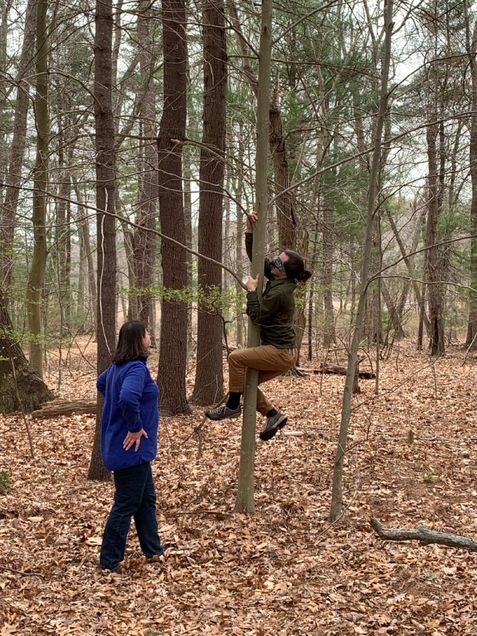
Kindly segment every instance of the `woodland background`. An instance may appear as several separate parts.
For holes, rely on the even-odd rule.
[[[139,317],[149,325],[157,351],[151,368],[161,387],[161,408],[168,440],[160,460],[167,476],[162,512],[191,508],[212,497],[215,511],[238,486],[227,472],[211,487],[200,444],[203,434],[213,438],[211,465],[238,461],[238,432],[202,423],[202,407],[219,401],[225,392],[224,362],[227,349],[247,344],[242,278],[250,271],[242,243],[245,214],[257,206],[266,226],[259,258],[291,247],[305,254],[315,275],[299,293],[296,326],[301,345],[296,375],[270,384],[295,422],[273,450],[257,450],[263,476],[257,475],[257,502],[263,495],[271,508],[259,505],[254,522],[225,510],[224,549],[199,565],[182,548],[184,525],[167,520],[165,534],[174,537],[170,554],[183,563],[184,585],[218,567],[215,557],[233,554],[236,543],[262,565],[238,576],[235,584],[273,590],[283,577],[301,588],[313,573],[297,576],[294,549],[289,547],[293,567],[273,579],[277,532],[291,532],[304,562],[316,560],[312,530],[330,516],[328,570],[346,578],[347,569],[333,570],[339,543],[353,554],[355,536],[346,523],[359,524],[386,492],[400,503],[421,483],[411,522],[435,522],[465,533],[468,518],[446,508],[446,516],[431,512],[442,496],[472,506],[469,449],[472,437],[474,351],[477,344],[477,14],[473,2],[331,2],[111,1],[0,0],[0,409],[2,428],[10,445],[2,458],[0,476],[4,483],[0,531],[5,539],[3,591],[13,585],[14,597],[0,604],[8,629],[26,634],[28,598],[51,611],[52,599],[41,599],[35,582],[49,576],[58,545],[68,546],[70,534],[79,538],[67,582],[78,591],[92,575],[94,557],[83,550],[94,546],[110,499],[102,494],[110,485],[85,481],[108,479],[99,458],[98,418],[36,420],[27,414],[54,397],[94,401],[94,376],[108,364],[121,321]],[[448,617],[428,627],[411,598],[408,623],[392,627],[403,597],[393,602],[378,627],[367,595],[359,617],[349,617],[348,633],[462,633],[472,626],[464,621],[452,631],[458,608],[467,607],[464,593],[445,610],[438,591],[447,576],[461,577],[441,548],[418,548],[435,555],[438,581],[423,615],[435,622],[437,612]],[[345,633],[343,618],[322,612],[321,581],[309,592],[314,605],[307,632]],[[296,617],[271,627],[252,612],[243,633],[304,633],[303,597],[296,600]],[[308,452],[316,460],[334,454],[321,482],[310,487],[312,517],[300,487],[287,479],[309,468]],[[66,617],[46,627],[40,608],[32,633],[103,633],[105,626]],[[386,433],[357,416],[357,367],[373,372],[372,382],[358,382]],[[455,483],[437,487],[428,452],[445,465],[455,452]],[[348,474],[356,434],[374,459],[383,451],[389,462],[378,470],[368,456]],[[96,516],[86,530],[68,528],[79,520],[70,495],[74,490]],[[378,589],[382,578],[396,587],[396,568],[374,564],[369,568]],[[397,490],[386,485],[393,466],[407,474],[410,460],[419,477],[400,481]],[[378,397],[410,384],[414,387],[389,409]],[[200,618],[194,624],[169,623],[165,633],[200,633]],[[186,526],[200,545],[204,532],[222,532],[202,522]],[[126,612],[124,629],[160,629],[149,614],[144,628]],[[347,496],[360,490],[360,475],[370,486],[354,509]],[[346,379],[322,374],[332,362],[346,368]],[[22,557],[15,542],[33,528],[30,547]],[[419,431],[433,421],[436,427],[415,452]],[[50,488],[65,502],[66,517],[47,494]],[[391,429],[405,445],[399,453],[386,437]],[[256,164],[264,142],[268,150],[268,169]],[[414,554],[401,546],[390,549],[398,561]],[[211,627],[208,633],[233,633],[233,623]],[[363,559],[369,537],[365,529],[356,552]],[[329,603],[359,601],[338,591]],[[261,494],[260,484],[274,483],[280,465],[278,487]],[[321,445],[321,413],[326,412],[326,446]],[[107,599],[117,582],[99,582]],[[333,476],[331,513],[327,509],[330,472]],[[35,571],[38,545],[47,557]],[[265,178],[266,203],[255,184]],[[186,499],[172,497],[175,488],[187,489]],[[263,73],[267,41],[271,71]],[[265,103],[267,124],[262,126],[260,105]],[[57,440],[65,447],[65,457],[57,457]],[[123,633],[119,624],[109,622],[111,633]],[[245,545],[239,526],[249,527]],[[274,526],[273,506],[282,506]],[[81,604],[74,592],[67,605]],[[441,387],[455,385],[451,398]],[[191,440],[200,446],[189,455]]]

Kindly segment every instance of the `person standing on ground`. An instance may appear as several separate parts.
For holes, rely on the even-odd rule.
[[[101,453],[104,466],[113,472],[115,489],[114,502],[105,526],[100,554],[100,566],[103,570],[118,571],[124,556],[128,531],[133,516],[142,551],[148,560],[152,561],[164,554],[158,532],[155,490],[150,463],[156,457],[159,415],[158,408],[158,387],[152,378],[147,365],[151,337],[142,322],[133,320],[122,325],[112,363],[97,379],[97,388],[104,396],[101,426]]]
[[[272,260],[265,259],[264,273],[268,281],[261,297],[257,293],[259,278],[248,277],[246,284],[247,290],[247,314],[254,323],[260,326],[261,345],[257,347],[237,349],[231,352],[228,358],[229,374],[229,391],[226,402],[215,408],[206,411],[205,415],[212,420],[219,420],[241,416],[241,396],[243,391],[246,368],[258,369],[258,384],[272,379],[288,371],[294,364],[297,356],[295,331],[293,325],[295,309],[294,294],[297,285],[310,279],[311,273],[306,269],[303,257],[295,251],[285,250]],[[264,429],[260,433],[260,438],[265,441],[272,439],[278,430],[286,425],[288,417],[273,406],[261,391],[257,388],[257,410],[267,418]],[[257,219],[256,211],[247,218],[247,227],[245,235],[246,251],[252,261],[253,227]]]

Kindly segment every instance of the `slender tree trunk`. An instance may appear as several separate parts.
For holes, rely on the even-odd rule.
[[[236,227],[235,258],[236,264],[235,271],[241,280],[243,276],[243,222],[242,205],[244,182],[243,165],[239,161],[235,198],[236,197]],[[237,298],[235,308],[237,330],[236,337],[236,343],[237,347],[242,347],[244,342],[245,335],[243,310],[242,305],[242,287],[237,283],[235,283],[236,287]],[[238,151],[238,156],[242,157],[244,153],[243,130],[243,123],[240,121],[239,128]]]
[[[59,288],[58,293],[62,322],[66,328],[70,328],[71,306],[70,284],[71,262],[71,242],[70,219],[70,206],[69,202],[71,191],[70,163],[72,151],[65,151],[65,141],[62,115],[58,112],[59,144],[58,153],[59,195],[56,205],[56,236],[55,245],[57,257],[57,267]]]
[[[333,243],[334,234],[333,211],[332,207],[325,202],[323,209],[322,232],[322,280],[324,311],[323,332],[323,345],[325,349],[329,349],[336,341],[334,313],[332,292],[333,278]]]
[[[10,159],[6,181],[7,185],[0,217],[0,285],[5,291],[5,300],[8,307],[10,303],[13,263],[13,244],[16,221],[16,213],[20,189],[21,171],[25,149],[28,110],[29,102],[29,84],[26,76],[33,65],[36,30],[36,18],[37,0],[28,0],[25,17],[25,32],[16,80],[17,86],[13,130],[13,134],[11,142]]]
[[[8,55],[7,54],[8,28],[8,18],[12,0],[0,0],[0,71],[3,77],[0,81],[0,121],[5,122],[0,128],[0,180],[4,184],[7,168],[8,156],[6,140],[8,132],[10,132],[9,127],[6,123],[9,119],[9,114],[8,91],[6,79]],[[0,207],[3,203],[3,189],[0,189]]]
[[[395,222],[389,210],[387,213],[387,217],[404,261],[406,265],[411,283],[413,287],[415,297],[419,307],[423,306],[423,312],[420,312],[420,317],[422,314],[423,323],[428,331],[429,329],[429,321],[426,314],[422,294],[419,285],[416,280],[413,264],[414,257],[407,254],[412,253],[416,250],[423,220],[424,220],[424,212],[419,220],[418,220],[413,238],[412,245],[410,250],[406,249]],[[399,304],[398,316],[400,320],[404,306],[404,302],[402,298]]]
[[[261,9],[261,29],[259,59],[259,70],[257,108],[256,195],[258,219],[254,233],[252,269],[252,276],[260,275],[260,280],[263,281],[263,269],[265,238],[268,204],[268,188],[267,184],[269,131],[270,85],[272,33],[272,0],[262,0]],[[246,375],[241,442],[239,480],[235,508],[236,512],[254,513],[254,470],[256,415],[256,398],[258,374],[256,370],[248,369]],[[260,341],[259,327],[249,321],[248,346],[257,346]]]
[[[29,274],[26,297],[27,303],[28,326],[30,334],[30,363],[32,367],[39,376],[43,376],[42,310],[43,289],[47,255],[46,228],[46,218],[48,179],[49,116],[48,115],[48,65],[47,16],[48,5],[47,0],[39,0],[37,12],[36,49],[36,74],[35,120],[37,133],[36,156],[34,175],[33,209],[32,215],[34,242],[31,266]]]
[[[365,313],[365,303],[368,284],[369,266],[373,237],[373,226],[376,213],[377,196],[379,189],[379,174],[382,163],[382,133],[388,105],[388,83],[391,53],[391,40],[393,27],[392,18],[393,4],[392,0],[386,0],[384,7],[384,27],[385,33],[382,56],[380,98],[379,109],[374,133],[372,161],[369,179],[367,217],[365,242],[361,265],[360,288],[358,305],[350,350],[349,352],[346,378],[343,396],[340,429],[333,474],[332,495],[330,510],[330,519],[335,522],[341,514],[343,501],[343,474],[348,432],[351,415],[352,392],[357,364],[357,356]]]
[[[164,73],[164,103],[158,138],[158,160],[159,196],[161,231],[185,245],[185,228],[182,177],[182,141],[185,135],[186,119],[187,65],[186,17],[185,0],[163,0],[162,8]],[[190,412],[186,396],[187,335],[187,305],[184,299],[170,300],[162,298],[161,310],[160,358],[158,376],[158,383],[160,387],[160,403],[163,414],[170,415]],[[187,262],[185,250],[163,238],[161,250],[164,288],[170,292],[179,293],[187,287]]]
[[[470,278],[469,301],[469,313],[467,329],[466,346],[473,350],[477,350],[477,58],[477,20],[475,21],[471,42],[470,39],[470,27],[467,15],[467,50],[469,58],[471,73],[471,94],[472,98],[471,111],[472,111],[471,122],[469,152],[469,160],[471,179],[472,193],[470,215],[471,248],[470,253]]]
[[[200,162],[199,222],[198,251],[218,261],[222,260],[222,213],[225,160],[225,101],[227,82],[227,68],[224,5],[223,0],[205,1],[203,15],[204,86],[203,119],[204,123]],[[218,266],[204,259],[198,259],[198,283],[200,295],[204,294],[205,300],[200,300],[198,310],[196,375],[192,400],[199,404],[210,404],[218,401],[223,395],[222,321],[220,306],[208,299],[222,291],[222,271]]]
[[[110,363],[116,340],[116,245],[115,218],[110,215],[115,213],[116,190],[115,175],[115,140],[112,103],[112,47],[113,17],[112,0],[96,0],[95,29],[95,71],[94,94],[96,145],[96,200],[97,212],[96,221],[97,243],[97,372],[101,373]],[[102,400],[98,399],[98,405],[95,435],[88,475],[89,479],[103,480],[108,478],[109,474],[102,463],[99,444],[101,425]]]
[[[143,152],[143,165],[138,212],[136,222],[142,229],[136,228],[134,238],[135,286],[143,291],[137,297],[139,318],[147,325],[150,331],[154,332],[154,325],[152,319],[152,310],[153,296],[150,290],[154,282],[154,274],[156,243],[156,235],[148,230],[155,228],[157,212],[156,208],[157,194],[157,144],[152,141],[156,137],[155,120],[155,88],[153,80],[154,57],[153,42],[149,32],[149,22],[151,18],[151,0],[139,0],[138,25],[139,55],[140,71],[144,94],[141,105],[141,118],[145,142]]]
[[[427,256],[427,274],[430,329],[430,346],[431,356],[443,355],[445,351],[444,332],[442,287],[441,279],[442,273],[441,264],[441,249],[436,244],[438,240],[439,202],[437,150],[438,124],[430,123],[427,127],[426,137],[427,141],[428,169],[428,209],[426,238]],[[436,117],[431,114],[431,120],[435,121]]]
[[[90,231],[88,219],[83,203],[83,198],[78,183],[73,176],[73,185],[78,205],[78,215],[76,221],[81,230],[81,234],[84,248],[84,257],[86,260],[87,269],[86,267],[88,287],[88,311],[85,312],[85,308],[78,305],[78,313],[83,312],[83,320],[88,314],[96,331],[96,314],[97,300],[96,273],[93,256],[93,249],[91,245]]]
[[[192,249],[193,244],[192,213],[192,190],[191,186],[192,174],[189,155],[186,153],[183,159],[184,185],[184,211],[185,233],[185,241],[186,246]],[[192,303],[189,299],[187,302],[187,320],[188,328],[187,357],[189,358],[195,346],[195,340],[193,330],[193,314]],[[191,290],[194,283],[193,278],[193,260],[191,252],[186,252],[187,288]]]

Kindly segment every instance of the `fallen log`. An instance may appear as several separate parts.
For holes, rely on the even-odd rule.
[[[477,543],[471,539],[464,536],[435,531],[424,526],[420,525],[410,529],[404,528],[394,528],[396,529],[385,528],[381,522],[377,518],[372,518],[370,522],[371,525],[380,538],[393,541],[418,540],[421,545],[436,544],[444,545],[450,547],[463,548],[472,551],[477,551]]]
[[[61,400],[57,400],[45,403],[40,409],[36,410],[31,413],[32,417],[36,419],[49,418],[65,415],[80,414],[96,414],[97,405],[96,401],[78,400],[69,401]]]
[[[348,368],[337,365],[329,364],[321,364],[318,368],[309,369],[303,368],[297,368],[297,370],[305,374],[331,374],[346,375]],[[370,371],[362,371],[360,370],[358,374],[360,378],[367,379],[374,379],[376,376],[374,372]]]

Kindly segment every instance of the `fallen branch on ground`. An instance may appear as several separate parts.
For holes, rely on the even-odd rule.
[[[471,539],[463,536],[435,531],[421,525],[411,529],[401,528],[392,529],[384,527],[378,519],[372,518],[370,523],[380,538],[394,541],[417,540],[423,545],[434,544],[444,545],[450,547],[463,548],[472,551],[477,551],[477,543]]]
[[[317,368],[310,369],[302,368],[297,368],[297,372],[298,371],[304,374],[331,374],[346,375],[347,371],[346,367],[336,365],[326,364],[322,364]],[[359,377],[365,379],[373,379],[376,377],[374,372],[370,371],[359,371]]]
[[[36,419],[43,418],[49,418],[63,415],[80,414],[96,414],[97,405],[96,401],[76,400],[72,401],[56,400],[44,404],[40,409],[36,410],[31,413],[32,417]]]

